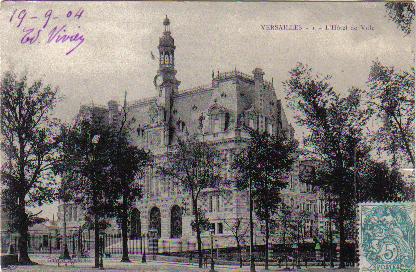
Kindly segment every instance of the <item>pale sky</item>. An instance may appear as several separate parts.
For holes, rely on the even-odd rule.
[[[84,103],[106,104],[109,99],[123,100],[125,90],[130,101],[155,95],[153,79],[158,67],[157,61],[151,59],[151,50],[158,57],[157,44],[163,30],[162,22],[166,13],[171,21],[171,30],[176,46],[175,56],[177,77],[181,82],[180,89],[184,89],[210,83],[212,70],[223,72],[236,69],[249,74],[256,66],[265,70],[265,78],[270,81],[273,76],[278,97],[284,100],[285,110],[290,122],[294,123],[293,113],[286,105],[281,82],[288,78],[288,71],[299,62],[307,64],[319,72],[333,75],[333,84],[338,92],[345,92],[351,85],[366,89],[366,82],[372,61],[378,58],[382,63],[408,70],[414,60],[413,54],[414,35],[405,36],[387,17],[383,3],[281,3],[211,3],[165,2],[148,3],[138,2],[50,2],[22,3],[2,2],[1,23],[1,71],[12,69],[19,74],[27,71],[31,79],[42,77],[50,84],[59,87],[64,98],[53,114],[66,121],[71,120]],[[46,43],[49,33],[55,26],[59,28],[64,24],[69,35],[78,32],[84,36],[85,41],[69,55],[64,55],[75,44]],[[24,28],[41,29],[46,20],[45,13],[52,9],[51,19],[33,44],[21,44]],[[373,27],[374,31],[337,31],[311,30],[331,24],[354,26],[364,25]],[[303,31],[265,31],[261,25],[297,24],[302,26]],[[26,15],[18,29],[19,12],[26,8]],[[81,7],[84,11],[79,19],[73,17]],[[11,16],[16,8],[16,12],[10,23]],[[68,10],[73,13],[67,18]],[[297,137],[301,136],[298,128]]]

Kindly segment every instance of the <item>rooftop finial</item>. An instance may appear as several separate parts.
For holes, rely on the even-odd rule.
[[[169,32],[170,31],[169,24],[170,26],[170,21],[168,17],[167,16],[166,14],[165,20],[164,18],[163,24],[165,27],[165,32]]]

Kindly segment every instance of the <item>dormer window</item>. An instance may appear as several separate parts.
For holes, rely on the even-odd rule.
[[[137,132],[138,136],[143,137],[144,135],[144,130],[143,127],[142,129],[140,125],[137,129]]]
[[[221,131],[220,124],[220,119],[216,118],[218,119],[214,119],[213,126],[213,132],[216,133],[220,132]]]

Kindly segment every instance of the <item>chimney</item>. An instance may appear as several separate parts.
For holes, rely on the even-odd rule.
[[[264,73],[262,69],[260,68],[255,68],[252,73],[253,73],[254,77],[254,99],[255,109],[256,107],[257,111],[262,112],[263,106],[262,99],[262,95],[261,90],[263,83],[264,80],[263,79]]]

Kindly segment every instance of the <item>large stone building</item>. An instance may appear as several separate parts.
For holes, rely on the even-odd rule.
[[[229,170],[233,152],[241,148],[248,136],[242,127],[246,126],[273,134],[283,132],[289,137],[294,137],[294,131],[286,118],[281,101],[277,96],[272,82],[266,80],[264,72],[259,68],[254,68],[251,75],[236,70],[228,72],[213,72],[210,84],[180,91],[180,82],[177,78],[175,67],[175,45],[170,28],[170,22],[167,17],[163,22],[164,30],[159,40],[159,65],[154,78],[155,97],[140,100],[127,104],[127,115],[132,125],[131,140],[135,145],[151,151],[154,156],[156,164],[164,160],[170,148],[176,144],[179,138],[192,135],[217,147],[227,162],[224,166],[224,170]],[[190,212],[189,198],[172,180],[160,178],[153,167],[149,167],[143,179],[144,196],[137,204],[132,217],[131,230],[132,236],[148,233],[150,229],[156,230],[161,249],[166,241],[171,247],[180,250],[191,250],[195,248],[196,236],[191,227],[192,216]],[[215,236],[219,247],[235,245],[230,227],[236,218],[241,218],[248,225],[248,193],[230,188],[226,192],[213,189],[208,189],[203,192],[199,201],[215,231]],[[299,182],[298,173],[304,163],[298,161],[290,178],[290,187],[284,190],[285,202],[294,207],[320,211],[322,206],[318,193],[308,186]],[[99,112],[111,122],[118,122],[121,114],[121,107],[116,101],[110,101],[107,107],[83,106],[80,112],[83,116],[92,110]],[[307,226],[310,237],[315,237],[318,226],[318,216],[313,215]],[[77,207],[72,207],[68,219],[72,228],[74,218],[79,216],[80,212]],[[256,224],[256,243],[262,244],[261,224]],[[203,236],[204,247],[209,245],[208,237],[206,232]],[[62,220],[61,212],[59,218]]]

